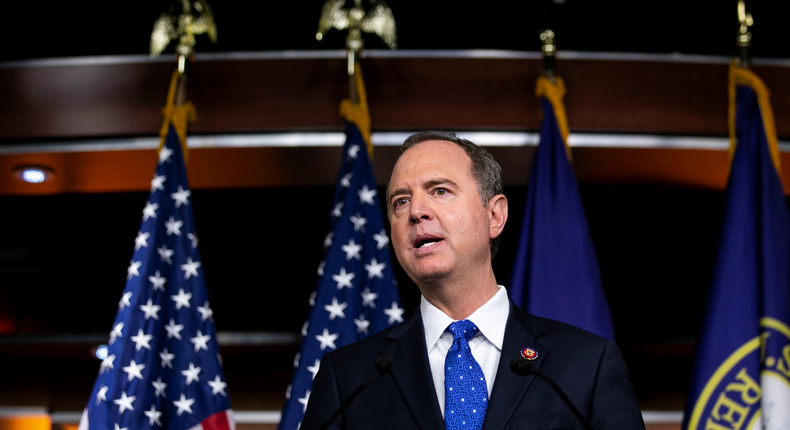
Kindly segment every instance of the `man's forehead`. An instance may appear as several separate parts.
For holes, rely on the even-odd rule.
[[[468,168],[459,172],[454,169],[453,173],[458,174],[468,173],[471,177],[471,160],[462,147],[452,142],[441,140],[430,140],[415,144],[404,151],[396,162],[391,174],[387,189],[388,196],[395,186],[400,187],[402,182],[414,180],[429,181],[446,175],[440,170],[446,170],[447,164],[462,164]],[[413,178],[414,174],[425,176],[420,178]],[[394,183],[393,180],[397,180],[399,184]]]

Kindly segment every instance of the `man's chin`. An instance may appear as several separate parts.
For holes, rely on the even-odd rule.
[[[453,271],[448,268],[442,267],[429,267],[427,268],[419,268],[413,271],[407,272],[412,280],[419,286],[439,283],[450,276]]]

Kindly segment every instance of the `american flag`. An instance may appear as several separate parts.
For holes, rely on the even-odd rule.
[[[159,152],[158,163],[129,266],[127,270],[126,283],[109,339],[107,358],[103,360],[89,400],[80,423],[79,429],[125,430],[144,429],[185,429],[198,428],[223,430],[234,428],[225,378],[220,363],[215,328],[206,289],[191,204],[190,191],[179,137],[171,123],[165,143]]]
[[[346,122],[347,140],[343,149],[343,159],[330,216],[330,231],[324,240],[325,256],[318,269],[319,280],[310,300],[311,309],[308,320],[302,328],[302,344],[294,363],[296,369],[287,393],[279,430],[294,430],[299,428],[311,393],[313,380],[319,369],[320,359],[324,353],[366,337],[403,320],[404,311],[400,304],[389,255],[389,240],[385,230],[374,176],[365,141],[356,125]]]

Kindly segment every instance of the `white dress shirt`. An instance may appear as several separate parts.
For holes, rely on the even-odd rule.
[[[506,289],[500,285],[496,294],[466,319],[472,322],[478,327],[479,331],[469,344],[473,356],[480,365],[486,381],[488,394],[490,398],[500,359],[505,330],[510,308]],[[453,337],[451,333],[445,331],[454,320],[421,296],[420,310],[423,322],[427,349],[435,389],[441,412],[443,417],[445,407],[444,366],[447,353],[453,342]]]

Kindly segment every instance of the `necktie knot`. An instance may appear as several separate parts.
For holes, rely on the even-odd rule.
[[[468,320],[460,320],[452,323],[447,327],[446,331],[449,331],[453,336],[454,341],[459,339],[463,339],[467,342],[471,340],[478,332],[479,330],[474,323]]]

